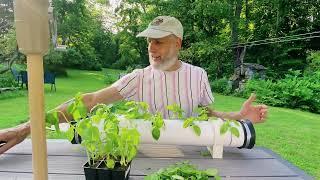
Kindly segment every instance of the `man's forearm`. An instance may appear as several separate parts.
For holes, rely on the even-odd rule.
[[[241,112],[220,112],[209,109],[208,111],[209,113],[208,115],[212,117],[216,117],[219,118],[224,119],[239,120],[243,118],[243,116],[239,113]]]
[[[26,122],[22,124],[21,124],[18,126],[17,127],[19,130],[19,134],[21,137],[25,137],[29,135],[31,131],[30,126],[30,121]]]

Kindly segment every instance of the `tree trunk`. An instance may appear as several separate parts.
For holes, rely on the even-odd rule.
[[[235,10],[234,11],[234,15],[232,18],[231,24],[232,44],[237,44],[239,43],[238,30],[240,18],[240,16],[242,9],[242,0],[236,0]],[[233,49],[234,61],[234,70],[238,67],[239,67],[241,63],[240,60],[241,48],[236,47],[236,48]]]

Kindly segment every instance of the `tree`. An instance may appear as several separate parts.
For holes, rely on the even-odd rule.
[[[14,19],[13,10],[13,0],[1,0],[0,5],[0,35],[7,33],[13,26]]]

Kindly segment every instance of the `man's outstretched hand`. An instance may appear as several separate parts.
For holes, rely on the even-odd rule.
[[[0,130],[0,154],[2,154],[17,144],[18,144],[24,140],[29,134],[30,132],[30,128],[28,123],[16,127],[7,129]]]
[[[268,109],[269,108],[265,105],[253,105],[254,100],[255,102],[256,96],[255,94],[251,94],[251,96],[244,102],[240,111],[240,115],[242,116],[242,119],[249,119],[251,122],[256,123],[260,123],[265,121],[267,117]]]

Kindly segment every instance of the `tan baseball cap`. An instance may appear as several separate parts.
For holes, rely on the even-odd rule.
[[[169,16],[158,16],[148,25],[147,29],[146,29],[137,35],[137,37],[143,37],[156,38],[160,38],[173,34],[182,39],[183,39],[183,27],[180,21],[177,19],[173,17]]]

